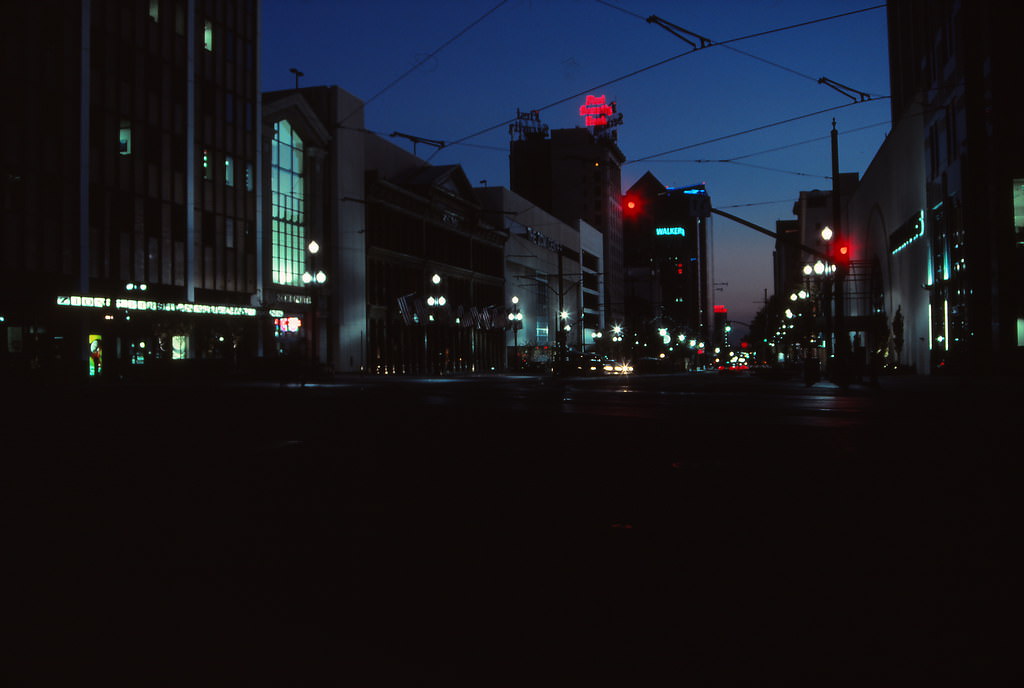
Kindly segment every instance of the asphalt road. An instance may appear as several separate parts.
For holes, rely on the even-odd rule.
[[[883,378],[878,389],[706,374],[588,379],[486,377],[434,380],[348,378],[321,385],[182,383],[22,390],[6,424],[8,558],[13,575],[5,608],[14,635],[5,664],[9,685],[68,685],[100,677],[156,685],[652,685],[692,681],[750,685],[780,681],[851,685],[937,681],[997,686],[1009,663],[1009,517],[1020,401],[1011,382]]]

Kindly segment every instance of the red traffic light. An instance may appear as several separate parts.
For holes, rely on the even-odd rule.
[[[851,245],[847,242],[844,241],[837,244],[835,252],[835,261],[838,266],[848,267],[851,260],[852,252]]]
[[[623,212],[629,217],[637,217],[643,211],[643,202],[641,198],[634,194],[630,194],[625,197],[623,201]]]

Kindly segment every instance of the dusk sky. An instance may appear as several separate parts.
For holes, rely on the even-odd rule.
[[[387,137],[396,132],[446,143],[440,150],[420,143],[415,153],[435,164],[460,163],[473,185],[508,186],[508,124],[519,111],[539,110],[542,122],[553,129],[584,126],[579,111],[587,95],[606,95],[624,116],[617,140],[627,160],[623,168],[623,192],[649,170],[668,187],[706,182],[714,206],[774,231],[776,220],[793,218],[792,207],[802,190],[831,189],[830,133],[834,117],[839,134],[839,171],[864,173],[889,130],[889,87],[884,4],[849,0],[722,0],[715,2],[612,0],[262,0],[262,90],[271,91],[295,87],[294,68],[303,72],[299,86],[336,85],[366,101],[365,128]],[[749,323],[772,290],[772,239],[724,218],[713,219],[715,303],[726,305],[733,320]],[[646,19],[653,15],[713,42],[699,50]],[[857,91],[852,98],[818,81],[823,77]],[[397,145],[414,150],[407,138],[391,138]]]

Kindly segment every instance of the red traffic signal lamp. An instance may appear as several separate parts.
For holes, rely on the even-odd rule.
[[[640,216],[644,208],[644,202],[637,194],[628,194],[623,201],[623,211],[626,216],[632,218],[636,218]]]
[[[835,250],[835,261],[838,266],[845,268],[849,266],[852,254],[852,250],[849,242],[844,240],[837,243]]]

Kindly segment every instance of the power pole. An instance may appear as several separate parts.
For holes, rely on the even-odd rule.
[[[844,295],[843,288],[845,265],[844,261],[838,261],[834,282],[835,324],[834,338],[835,342],[835,354],[836,382],[842,387],[849,381],[847,368],[849,340],[845,330],[844,309]],[[838,134],[834,118],[831,134],[833,234],[832,246],[844,246],[843,237],[845,229],[840,226],[841,210],[838,152]]]

